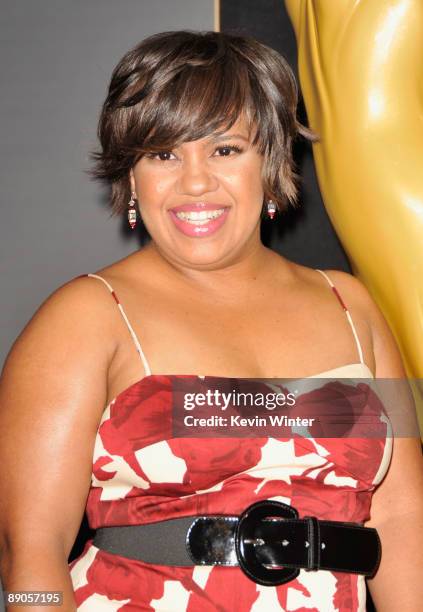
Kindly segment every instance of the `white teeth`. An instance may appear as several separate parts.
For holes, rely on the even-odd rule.
[[[176,213],[176,216],[180,219],[196,225],[203,225],[207,223],[212,219],[215,219],[219,217],[223,214],[225,209],[222,209],[215,210],[211,210],[195,211],[183,212],[181,211]]]

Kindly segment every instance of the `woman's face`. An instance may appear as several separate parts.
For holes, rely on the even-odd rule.
[[[177,265],[197,269],[217,269],[246,257],[260,245],[260,215],[263,203],[262,170],[263,158],[251,144],[248,126],[244,119],[240,119],[223,135],[214,135],[198,140],[185,143],[171,150],[144,156],[131,171],[131,186],[137,197],[143,221],[157,248],[166,259]]]

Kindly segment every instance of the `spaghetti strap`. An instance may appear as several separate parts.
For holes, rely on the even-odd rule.
[[[115,292],[110,284],[104,278],[100,276],[95,274],[90,273],[83,276],[95,278],[103,282],[109,290],[113,297],[127,326],[141,359],[146,376],[151,375],[151,370],[147,360],[142,349],[139,341],[135,332],[132,327],[124,310]]]
[[[365,364],[363,357],[363,353],[362,349],[357,332],[350,313],[347,307],[343,301],[338,291],[327,274],[320,269],[316,269],[316,271],[323,275],[329,284],[332,290],[335,294],[337,298],[344,310],[349,323],[351,327],[356,344],[359,356],[360,363]]]

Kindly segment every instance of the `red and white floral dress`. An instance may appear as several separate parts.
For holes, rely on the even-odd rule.
[[[146,376],[119,394],[105,409],[96,435],[91,484],[86,510],[90,528],[150,523],[186,516],[213,514],[237,515],[254,502],[267,499],[279,500],[296,508],[301,516],[315,516],[322,519],[362,523],[369,519],[372,492],[388,470],[393,439],[387,435],[388,421],[379,405],[363,407],[374,415],[377,410],[384,435],[376,437],[313,438],[294,435],[290,438],[172,438],[172,384],[177,377],[198,386],[200,377],[152,374],[137,338],[110,285],[99,276],[113,294],[124,317],[141,357]],[[78,612],[140,611],[193,612],[261,612],[284,611],[295,612],[365,611],[365,577],[351,574],[325,571],[301,572],[295,580],[277,587],[262,586],[253,582],[237,567],[202,566],[180,567],[150,564],[130,559],[101,550],[89,540],[80,556],[69,564]],[[357,346],[360,362],[343,366],[314,376],[318,393],[318,378],[372,378],[372,373],[364,363],[360,343],[349,312],[344,306]]]

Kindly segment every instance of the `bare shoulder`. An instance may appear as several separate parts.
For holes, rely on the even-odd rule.
[[[75,338],[86,338],[85,345],[91,338],[94,343],[99,342],[104,349],[112,350],[113,340],[113,335],[102,335],[108,324],[112,315],[113,301],[108,299],[106,294],[107,290],[104,286],[87,276],[83,276],[71,280],[55,290],[39,307],[16,340],[13,349],[17,349],[25,342],[31,344],[40,340],[50,345],[56,340],[60,344],[67,342],[72,343]]]
[[[378,311],[377,307],[365,285],[358,279],[352,275],[346,272],[334,269],[322,270],[318,270],[290,262],[291,268],[297,277],[307,284],[312,290],[321,291],[322,287],[327,288],[327,284],[323,281],[320,271],[329,279],[338,291],[339,295],[347,307],[365,314],[367,318],[372,310]]]
[[[324,270],[335,286],[349,310],[359,316],[366,322],[371,334],[376,366],[376,377],[401,377],[405,375],[404,368],[397,343],[385,317],[379,307],[362,281],[350,274],[337,270]]]
[[[348,308],[352,308],[359,309],[369,317],[374,313],[380,312],[377,306],[363,282],[353,275],[343,271],[331,269],[322,271],[329,277],[346,304]]]
[[[81,387],[88,383],[88,379],[101,381],[101,389],[106,388],[107,382],[107,371],[117,347],[116,335],[112,332],[116,314],[116,306],[102,283],[88,277],[80,277],[71,280],[54,291],[40,306],[15,341],[5,362],[1,378],[2,390],[7,393],[9,389],[15,389],[19,379],[21,388],[38,390],[43,381],[52,388],[60,383],[62,388]],[[26,372],[23,380],[20,375],[22,371]]]

